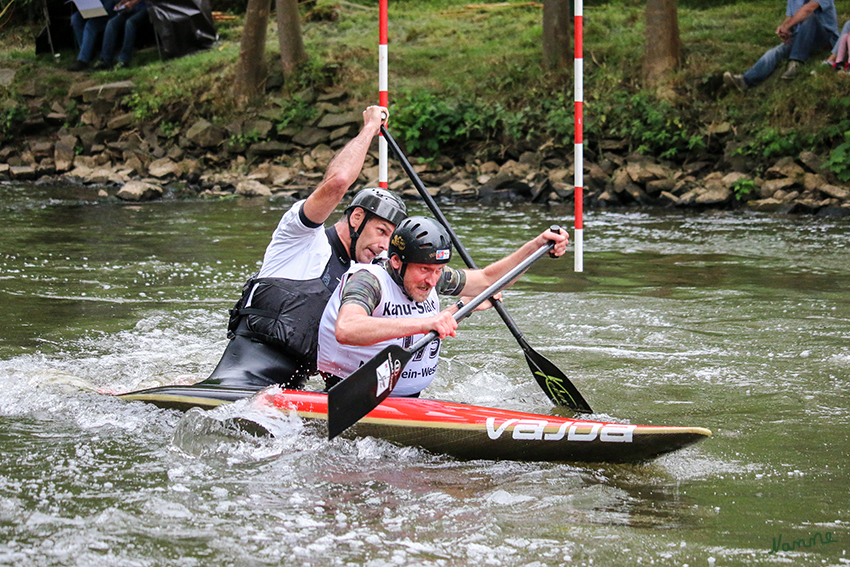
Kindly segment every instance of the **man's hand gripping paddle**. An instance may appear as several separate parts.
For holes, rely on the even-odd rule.
[[[328,435],[331,440],[353,425],[380,404],[394,389],[404,368],[416,353],[438,337],[437,331],[431,331],[409,348],[405,349],[395,344],[388,346],[353,373],[330,389],[328,395]],[[510,284],[538,259],[552,250],[555,242],[549,242],[519,264],[495,282],[452,316],[458,322],[467,317],[474,309]],[[558,226],[551,229],[557,232]]]

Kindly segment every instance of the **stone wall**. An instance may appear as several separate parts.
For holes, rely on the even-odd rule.
[[[362,125],[362,109],[349,102],[345,92],[302,93],[319,113],[305,128],[278,128],[280,109],[273,106],[223,125],[187,115],[178,120],[155,123],[140,122],[124,103],[135,87],[131,81],[106,84],[78,83],[69,91],[67,105],[30,100],[30,112],[13,139],[0,148],[0,179],[61,181],[93,185],[102,197],[134,201],[186,196],[216,197],[261,197],[279,194],[302,198],[316,187],[337,150],[356,134]],[[717,170],[720,158],[675,165],[640,155],[627,155],[624,140],[602,140],[594,151],[588,151],[584,169],[586,207],[636,207],[745,208],[759,211],[843,216],[850,215],[850,192],[824,169],[820,157],[810,153],[779,160],[760,177],[747,172]],[[495,160],[483,160],[471,155],[455,160],[444,157],[415,165],[418,174],[433,194],[459,199],[493,201],[573,202],[573,149],[549,147]],[[389,188],[415,197],[415,189],[391,158]],[[375,142],[359,179],[365,185],[377,185],[377,146]],[[67,127],[69,107],[78,115],[78,126]]]

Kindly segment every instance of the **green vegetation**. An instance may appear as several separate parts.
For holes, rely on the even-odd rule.
[[[758,193],[758,189],[753,180],[747,179],[740,179],[733,183],[731,188],[736,200],[743,201]]]
[[[605,4],[594,3],[585,8],[585,142],[592,152],[605,140],[625,140],[630,150],[676,161],[725,152],[732,141],[735,154],[761,163],[808,149],[830,156],[827,165],[850,180],[850,119],[850,77],[837,75],[814,59],[803,76],[792,82],[779,81],[778,74],[761,87],[742,94],[722,86],[722,71],[742,72],[776,42],[774,31],[783,16],[783,6],[772,0],[726,3],[691,0],[679,5],[679,19],[684,61],[664,96],[642,89],[640,76],[644,40],[643,1],[616,0]],[[390,7],[389,58],[392,129],[408,150],[426,156],[464,151],[496,154],[510,148],[550,145],[571,151],[573,136],[573,71],[544,72],[541,67],[541,6],[521,1],[509,6],[471,7],[466,0],[395,0]],[[345,88],[358,106],[373,103],[377,100],[377,10],[373,3],[320,1],[303,5],[304,14],[321,9],[317,17],[305,17],[301,28],[310,59],[283,90],[270,92],[264,113],[280,129],[304,125],[314,117],[310,104],[297,95],[307,88]],[[155,52],[141,52],[134,68],[95,75],[100,80],[133,80],[138,88],[127,104],[139,119],[174,126],[184,116],[201,116],[222,125],[238,114],[229,97],[239,50],[241,20],[218,24],[222,40],[213,50],[176,60],[159,61]],[[26,74],[46,76],[38,81],[55,94],[80,79],[63,73],[71,53],[55,61],[47,55],[32,62],[32,40],[21,33],[0,39],[0,67],[26,68]],[[275,24],[271,22],[267,42],[267,63],[274,74],[278,50]],[[18,80],[0,96],[19,99]],[[3,117],[5,125],[19,118],[7,109]],[[850,15],[839,13],[840,23]]]
[[[249,147],[250,145],[260,141],[261,138],[256,130],[253,130],[247,133],[233,135],[227,140],[227,144],[232,147],[245,148]]]
[[[842,181],[846,182],[850,181],[850,130],[844,133],[845,141],[837,146],[831,151],[828,159],[825,165]]]
[[[610,113],[599,117],[598,124],[610,125],[604,135],[629,139],[637,152],[658,156],[664,159],[673,159],[687,154],[692,151],[701,152],[706,148],[705,134],[688,126],[699,118],[688,116],[685,110],[667,102],[656,98],[649,93],[641,91],[633,94],[625,92],[616,92],[612,95],[614,104],[610,108]]]
[[[4,110],[0,110],[0,136],[12,136],[16,127],[25,119],[26,115],[22,108],[18,106],[14,106]]]
[[[306,101],[300,95],[296,94],[288,98],[282,100],[280,114],[277,125],[279,131],[289,127],[298,127],[312,120],[317,114],[315,107]]]

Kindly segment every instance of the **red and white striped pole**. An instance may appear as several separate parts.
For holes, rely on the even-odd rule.
[[[574,193],[575,213],[575,220],[574,243],[575,251],[574,272],[583,272],[583,0],[574,0],[575,13],[574,17],[575,39],[575,149]]]
[[[379,105],[388,109],[388,33],[387,29],[388,23],[388,0],[379,0]],[[381,133],[379,137],[379,187],[386,189],[388,186],[388,148],[386,140]]]

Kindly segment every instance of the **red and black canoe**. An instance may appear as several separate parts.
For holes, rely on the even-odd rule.
[[[372,436],[404,446],[416,446],[432,452],[465,459],[565,462],[642,462],[688,446],[711,436],[709,429],[698,427],[639,425],[568,418],[426,399],[388,398],[347,432],[345,436]],[[327,421],[327,394],[271,388],[259,391],[197,386],[168,386],[118,395],[122,399],[149,402],[161,407],[184,410],[194,407],[210,408],[254,395],[251,403],[284,412],[295,412],[301,419]]]

